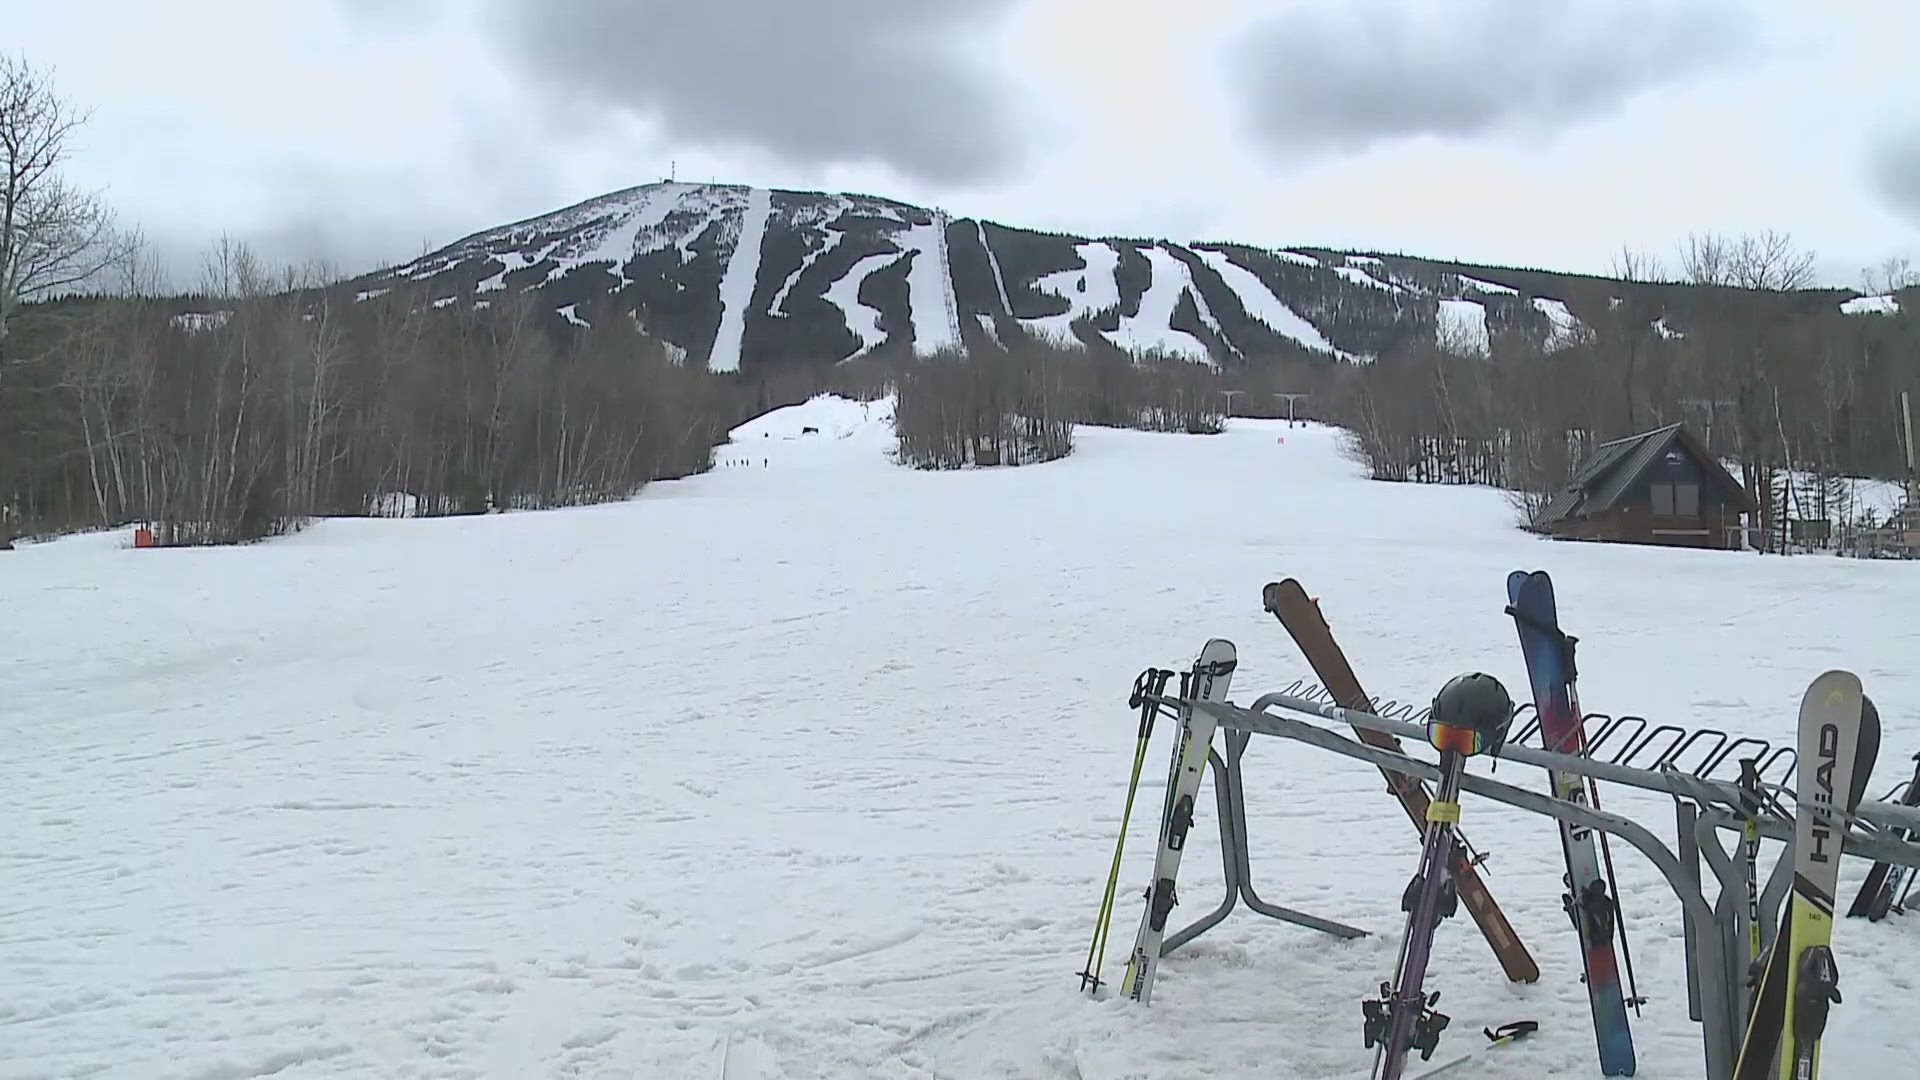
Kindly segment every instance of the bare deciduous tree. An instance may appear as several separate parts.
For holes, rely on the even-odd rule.
[[[98,195],[75,188],[61,172],[74,133],[86,118],[54,92],[50,74],[30,67],[24,59],[0,56],[0,361],[7,359],[7,341],[14,316],[20,305],[89,283],[127,254],[128,240],[116,232],[112,213]]]

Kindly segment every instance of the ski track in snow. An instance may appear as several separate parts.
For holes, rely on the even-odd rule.
[[[1255,274],[1231,260],[1224,252],[1205,249],[1195,249],[1201,259],[1220,276],[1225,283],[1240,299],[1247,313],[1281,335],[1297,342],[1310,349],[1334,354],[1350,360],[1355,358],[1333,346],[1310,322],[1286,305]]]
[[[914,351],[919,354],[931,353],[944,348],[959,348],[961,344],[951,291],[946,284],[949,270],[943,257],[945,245],[941,237],[942,225],[937,218],[933,224],[909,226],[902,238],[905,247],[914,253],[908,272],[909,310],[914,333]]]
[[[1296,574],[1319,599],[1363,681],[1379,695],[1420,701],[1454,672],[1485,669],[1524,695],[1525,670],[1503,602],[1509,569],[1552,571],[1565,626],[1579,637],[1583,707],[1790,741],[1799,694],[1833,665],[1861,672],[1886,724],[1875,793],[1905,776],[1920,738],[1920,565],[1546,542],[1519,532],[1495,489],[1368,483],[1331,429],[1235,419],[1215,438],[1078,428],[1073,457],[1040,467],[927,474],[888,464],[887,404],[822,399],[744,424],[709,475],[652,485],[635,501],[591,508],[438,520],[337,520],[247,548],[131,551],[125,529],[0,554],[0,608],[25,627],[0,667],[8,844],[0,855],[0,1077],[602,1078],[1361,1077],[1359,1002],[1391,971],[1417,838],[1371,767],[1266,737],[1245,758],[1253,870],[1265,897],[1372,931],[1348,943],[1239,912],[1164,962],[1150,1008],[1078,993],[1137,731],[1124,696],[1143,666],[1184,667],[1214,634],[1240,646],[1232,699],[1244,703],[1310,672],[1256,598],[1263,583]],[[1488,883],[1544,970],[1535,985],[1508,984],[1464,912],[1439,927],[1429,984],[1453,1019],[1438,1057],[1469,1049],[1482,1026],[1534,1017],[1538,1036],[1477,1060],[1476,1080],[1597,1076],[1577,945],[1559,905],[1560,848],[1551,823],[1468,796],[1463,829],[1489,854]],[[1833,1012],[1823,1058],[1832,1077],[1909,1076],[1920,1040],[1908,1018],[1920,919],[1840,920],[1834,943],[1846,998]],[[1688,1021],[1677,902],[1644,858],[1614,845],[1645,1011],[1633,1024],[1643,1077],[1701,1077],[1698,1025]],[[1140,912],[1171,736],[1156,728],[1123,862],[1104,976],[1116,980]],[[1182,927],[1216,903],[1219,857],[1210,779],[1182,871]],[[1671,841],[1672,801],[1609,784],[1603,800]],[[1142,490],[1230,508],[1231,527],[1140,513]],[[1503,762],[1497,778],[1544,791],[1544,773]],[[1850,901],[1867,867],[1848,859],[1839,894]]]
[[[1195,362],[1216,366],[1204,343],[1189,333],[1172,328],[1170,322],[1182,292],[1194,291],[1188,265],[1158,245],[1142,249],[1151,267],[1150,285],[1140,299],[1138,313],[1133,316],[1123,316],[1116,331],[1106,336],[1124,349],[1143,351],[1158,349]]]
[[[739,370],[744,329],[759,273],[762,243],[771,209],[771,193],[765,188],[753,188],[749,193],[736,242],[720,284],[722,315],[708,360],[708,370],[716,372],[730,372]]]
[[[864,256],[826,290],[825,298],[841,310],[847,327],[863,342],[847,359],[856,358],[885,343],[886,336],[880,325],[881,312],[859,300],[859,290],[868,276],[902,256],[897,251],[887,251]]]

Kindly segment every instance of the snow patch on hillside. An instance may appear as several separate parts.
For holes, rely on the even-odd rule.
[[[959,323],[950,282],[950,269],[947,264],[944,231],[937,217],[931,224],[909,226],[901,240],[911,253],[908,274],[909,312],[914,334],[914,351],[919,354],[960,348]]]
[[[1140,300],[1137,315],[1122,317],[1117,330],[1106,336],[1122,349],[1143,352],[1157,350],[1179,355],[1194,362],[1217,366],[1203,342],[1185,331],[1174,329],[1170,324],[1181,294],[1191,292],[1198,299],[1187,264],[1162,247],[1154,246],[1142,250],[1151,267],[1150,284]]]
[[[556,308],[556,312],[571,324],[585,328],[590,328],[590,323],[580,317],[576,312],[577,305],[569,304],[564,306]]]
[[[1352,283],[1392,292],[1405,292],[1404,287],[1377,279],[1361,269],[1349,266],[1334,267],[1333,272]]]
[[[1443,347],[1465,351],[1470,354],[1485,355],[1490,351],[1490,341],[1484,305],[1477,301],[1444,299],[1439,301],[1436,325],[1436,339]]]
[[[1022,324],[1040,333],[1073,339],[1072,322],[1093,313],[1119,307],[1119,296],[1116,273],[1119,259],[1118,253],[1110,244],[1095,241],[1076,244],[1075,250],[1085,265],[1051,273],[1035,280],[1032,287],[1068,300],[1068,312],[1056,315],[1021,320]]]
[[[1311,350],[1330,353],[1352,361],[1356,358],[1332,345],[1313,325],[1278,298],[1254,273],[1234,262],[1223,252],[1203,249],[1196,251],[1201,259],[1220,276],[1229,289],[1239,298],[1248,315],[1264,324],[1277,333],[1294,341]]]
[[[1840,303],[1840,312],[1850,315],[1866,315],[1871,314],[1890,315],[1897,314],[1901,309],[1897,298],[1893,295],[1885,295],[1856,297]]]
[[[1552,325],[1545,347],[1549,351],[1554,351],[1574,345],[1588,336],[1588,328],[1561,300],[1543,297],[1534,297],[1531,302],[1533,307],[1547,317]]]
[[[853,359],[864,355],[885,342],[886,336],[880,325],[881,311],[859,300],[859,290],[868,276],[901,257],[897,252],[888,251],[867,255],[854,264],[849,271],[827,289],[825,298],[841,310],[847,327],[860,339],[861,345],[847,359]]]
[[[1520,295],[1518,290],[1508,286],[1475,278],[1462,274],[1456,275],[1464,287],[1476,291],[1497,295]]]
[[[170,319],[170,324],[177,329],[190,333],[204,332],[223,327],[234,314],[231,310],[217,310],[209,312],[188,312],[175,315]]]
[[[1271,252],[1274,257],[1283,261],[1314,268],[1322,268],[1322,262],[1310,255],[1295,251],[1282,249]]]
[[[708,360],[708,370],[716,372],[730,372],[739,370],[746,321],[759,274],[762,244],[771,207],[771,194],[766,188],[752,188],[742,217],[736,241],[720,285],[721,319]]]
[[[503,290],[505,276],[529,265],[529,261],[523,253],[515,250],[507,250],[493,254],[489,257],[500,266],[499,271],[493,275],[480,281],[475,288],[477,293]]]

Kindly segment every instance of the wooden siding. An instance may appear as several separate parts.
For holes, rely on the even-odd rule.
[[[1738,530],[1742,514],[1737,508],[1725,505],[1703,508],[1700,514],[1686,517],[1656,516],[1648,504],[1622,506],[1596,515],[1568,519],[1553,524],[1549,534],[1559,538],[1729,550],[1739,548]]]

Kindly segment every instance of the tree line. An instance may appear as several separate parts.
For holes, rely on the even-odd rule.
[[[628,497],[650,481],[707,469],[712,445],[762,405],[762,388],[683,365],[621,311],[581,305],[574,313],[583,325],[558,325],[525,294],[476,305],[432,306],[427,291],[405,285],[363,300],[302,286],[312,283],[267,273],[245,247],[224,243],[209,261],[209,282],[191,316],[135,290],[16,319],[0,394],[0,491],[13,531],[31,533],[137,521],[151,522],[160,544],[231,543],[278,534],[315,515],[444,515],[582,504]]]
[[[1377,479],[1493,484],[1510,490],[1528,520],[1569,481],[1585,453],[1598,442],[1684,421],[1723,459],[1738,463],[1740,478],[1760,503],[1760,527],[1772,547],[1785,544],[1784,519],[1825,516],[1837,477],[1899,478],[1906,475],[1898,399],[1904,389],[1920,400],[1920,276],[1899,259],[1862,273],[1866,293],[1903,295],[1899,310],[1882,314],[1842,314],[1837,293],[1810,290],[1814,257],[1780,232],[1733,237],[1696,233],[1682,244],[1673,274],[1647,253],[1624,249],[1614,260],[1615,281],[1598,283],[1575,307],[1589,315],[1575,339],[1550,350],[1538,340],[1495,334],[1484,354],[1445,337],[1403,345],[1334,379],[1323,401],[1327,417],[1353,429],[1356,450]]]
[[[993,337],[969,342],[969,347],[896,362],[890,377],[896,396],[895,423],[900,461],[919,468],[948,469],[979,465],[1019,465],[1062,458],[1073,450],[1073,425],[1080,423],[1158,431],[1219,433],[1224,419],[1223,381],[1212,369],[1179,356],[1131,353],[1115,348],[1038,334],[1003,319]]]

